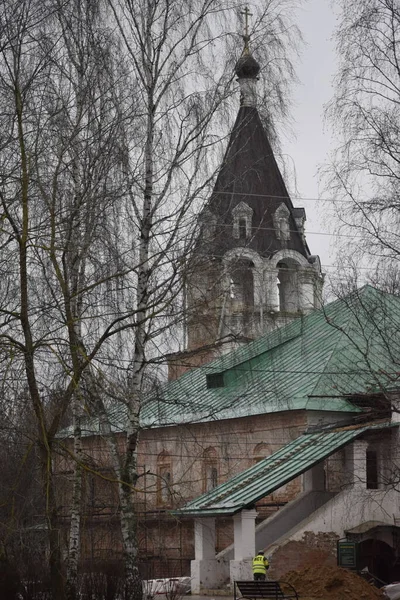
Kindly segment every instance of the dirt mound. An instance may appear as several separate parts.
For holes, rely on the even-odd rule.
[[[296,571],[292,571],[286,574],[283,579],[292,585],[296,590],[300,596],[307,596],[315,598],[321,598],[328,600],[374,600],[384,597],[382,592],[368,583],[355,573],[339,567],[321,567],[315,566]]]

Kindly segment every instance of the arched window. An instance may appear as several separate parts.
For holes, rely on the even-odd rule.
[[[157,503],[160,505],[170,505],[172,501],[172,463],[171,458],[168,452],[164,451],[158,455],[157,462]]]
[[[215,488],[218,484],[218,457],[217,452],[215,448],[209,447],[203,453],[203,492],[209,491]]]
[[[276,209],[276,210],[273,216],[275,231],[277,239],[282,241],[286,241],[290,239],[290,226],[289,222],[290,212],[287,206],[283,203]]]
[[[239,219],[239,239],[246,239],[247,237],[246,224],[246,220],[244,219]]]
[[[252,223],[253,209],[249,205],[242,201],[232,210],[233,222],[233,238],[245,240],[251,237]]]
[[[253,269],[254,265],[252,261],[241,259],[230,262],[229,272],[230,276],[230,297],[236,304],[243,305],[246,307],[254,306],[254,286]]]
[[[269,445],[263,442],[261,442],[255,446],[253,453],[254,458],[254,462],[257,463],[259,462],[271,454],[271,449]]]
[[[279,310],[285,312],[296,312],[299,310],[300,302],[300,293],[298,279],[298,263],[292,259],[285,259],[284,261],[280,261],[277,266],[278,268],[278,283]]]

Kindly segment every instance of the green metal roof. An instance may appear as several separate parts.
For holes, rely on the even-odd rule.
[[[250,343],[208,364],[188,372],[175,381],[170,382],[145,404],[141,413],[142,426],[152,426],[230,418],[298,409],[358,412],[356,408],[345,399],[345,395],[367,392],[376,387],[386,389],[397,382],[400,358],[400,298],[367,286],[344,300],[336,301],[304,317],[300,317],[286,326],[269,333]],[[223,372],[224,387],[207,389],[206,374]]]
[[[391,427],[393,424],[387,422],[360,426],[345,427],[317,433],[303,434],[270,456],[189,503],[174,513],[181,516],[188,515],[201,517],[223,515],[231,515],[243,509],[251,507],[255,502],[268,495],[323,460],[367,431]]]
[[[368,285],[344,299],[336,301],[259,338],[201,367],[193,369],[174,381],[168,382],[155,393],[148,395],[142,404],[140,423],[143,428],[226,419],[291,410],[311,410],[353,412],[360,411],[345,398],[349,395],[377,391],[398,385],[400,356],[400,297],[381,292]],[[127,419],[126,406],[121,403],[110,407],[109,413],[112,429],[117,432],[125,430]],[[206,374],[223,373],[224,387],[207,388]],[[97,418],[88,418],[82,429],[82,435],[91,435],[100,432]],[[63,435],[70,435],[73,429],[64,431]]]

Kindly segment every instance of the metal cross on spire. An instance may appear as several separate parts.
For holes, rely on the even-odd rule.
[[[244,31],[244,35],[242,36],[245,43],[244,51],[249,53],[249,42],[250,38],[249,31],[249,17],[253,15],[252,14],[249,9],[247,5],[242,12],[239,14],[244,15],[245,20]]]

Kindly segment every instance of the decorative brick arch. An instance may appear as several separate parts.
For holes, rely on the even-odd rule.
[[[223,264],[225,276],[225,289],[229,290],[231,283],[230,273],[233,266],[243,264],[243,270],[247,272],[247,281],[245,285],[247,294],[252,294],[250,305],[256,305],[260,304],[262,295],[261,294],[263,278],[264,262],[258,253],[251,249],[238,247],[230,250],[223,256]],[[251,299],[247,298],[248,302]],[[248,266],[246,268],[246,262]]]
[[[225,253],[223,257],[223,264],[227,267],[229,263],[235,260],[248,260],[253,262],[255,269],[262,271],[264,265],[264,261],[257,252],[248,248],[244,248],[238,247],[232,249]]]
[[[272,454],[272,450],[270,445],[264,442],[261,442],[255,446],[253,452],[254,462],[258,462],[263,459]]]
[[[272,256],[270,260],[269,267],[276,267],[279,262],[283,262],[287,259],[294,261],[301,266],[310,267],[310,263],[308,261],[303,255],[298,252],[294,250],[288,249],[282,249]]]

